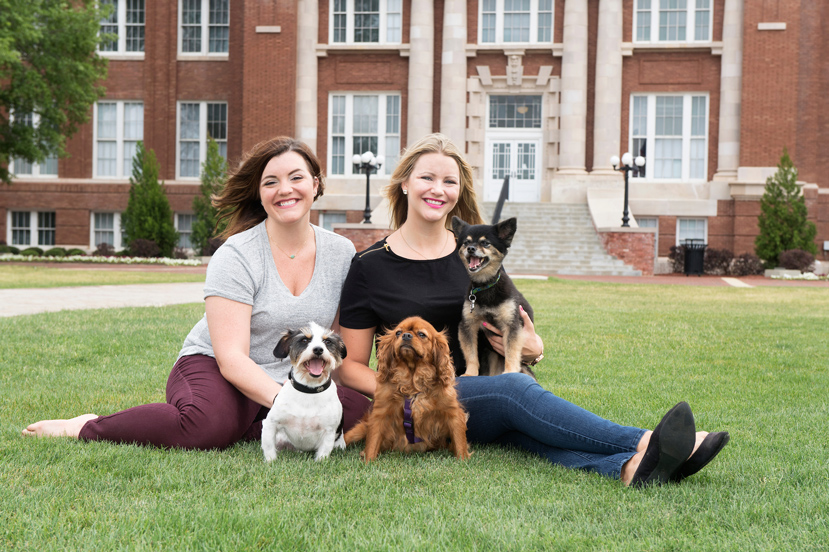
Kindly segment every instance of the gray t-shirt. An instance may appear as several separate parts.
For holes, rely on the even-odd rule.
[[[277,360],[272,353],[282,332],[288,329],[296,329],[312,321],[324,327],[330,327],[337,313],[341,292],[355,249],[348,239],[313,225],[317,249],[313,276],[309,284],[299,296],[292,295],[280,278],[274,262],[264,222],[252,228],[230,237],[214,254],[208,266],[203,296],[219,296],[252,306],[250,356],[271,378],[280,383],[286,380],[291,367],[288,359]],[[185,340],[179,356],[199,354],[215,357],[205,316],[196,324]]]

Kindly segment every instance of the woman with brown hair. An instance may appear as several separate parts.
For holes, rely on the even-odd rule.
[[[452,345],[452,359],[460,374],[465,370],[464,358],[457,344],[457,330],[470,279],[456,250],[456,242],[448,227],[455,215],[474,225],[481,223],[469,166],[455,146],[442,134],[429,135],[406,151],[392,177],[386,192],[391,204],[394,233],[355,256],[343,289],[340,314],[341,334],[349,353],[339,371],[342,383],[372,397],[376,386],[375,373],[368,367],[375,336],[410,316],[420,315],[439,330],[447,330]],[[728,443],[728,433],[696,433],[689,404],[682,402],[670,410],[653,432],[614,423],[545,391],[532,377],[521,373],[506,373],[498,376],[462,377],[457,380],[458,395],[468,413],[467,436],[470,443],[494,443],[519,447],[563,466],[593,471],[638,486],[676,481],[698,472]],[[522,355],[525,363],[534,364],[542,357],[543,343],[526,313],[522,311],[526,339]],[[495,350],[503,355],[503,344],[498,336],[489,339]]]
[[[311,204],[324,193],[324,179],[317,158],[305,144],[284,136],[260,143],[248,153],[214,202],[228,225],[222,236],[227,240],[215,253],[208,266],[205,287],[205,315],[188,334],[167,382],[167,402],[139,406],[107,416],[88,414],[65,420],[46,420],[29,425],[22,434],[44,436],[70,436],[82,439],[198,449],[224,448],[242,440],[260,438],[262,422],[291,370],[289,360],[277,360],[272,353],[282,331],[302,327],[310,321],[336,328],[340,291],[355,249],[349,240],[310,224]],[[346,429],[355,423],[368,405],[367,398],[342,386],[337,388],[344,410]]]

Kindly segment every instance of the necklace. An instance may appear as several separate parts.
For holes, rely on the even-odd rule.
[[[274,241],[272,241],[273,245],[274,245],[284,254],[290,259],[293,260],[299,252],[303,250],[308,241],[310,237],[306,237],[305,241],[301,245],[297,251],[292,255],[288,253],[284,250]]]
[[[400,235],[407,247],[422,257],[426,260],[434,260],[426,256],[419,251],[414,248],[409,244],[404,235],[401,227],[400,231]],[[446,237],[444,243],[440,252],[442,253],[445,249],[448,242],[449,234],[445,229],[446,233]]]

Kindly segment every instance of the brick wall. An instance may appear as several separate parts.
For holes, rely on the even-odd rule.
[[[393,232],[393,230],[373,225],[349,224],[333,225],[333,231],[338,234],[344,236],[352,241],[358,253],[366,249],[378,241],[384,238]]]
[[[613,256],[636,269],[641,271],[643,276],[650,276],[654,274],[654,265],[655,233],[651,231],[619,231],[617,232],[599,232],[599,236],[606,251]]]

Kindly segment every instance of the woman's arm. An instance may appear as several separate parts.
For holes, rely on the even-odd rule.
[[[277,394],[282,386],[271,379],[250,357],[250,331],[252,306],[215,295],[205,298],[205,308],[210,336],[215,357],[219,366],[222,376],[248,398],[270,409]]]
[[[522,351],[522,361],[529,364],[543,353],[544,345],[542,340],[539,335],[535,333],[533,323],[529,316],[523,308],[520,308],[520,313],[524,323],[524,330],[526,337]],[[496,353],[504,356],[504,348],[502,335],[498,329],[484,323],[484,327],[488,330],[485,334]]]
[[[340,334],[346,347],[347,355],[339,369],[339,380],[343,385],[370,397],[374,395],[376,384],[376,374],[369,366],[369,362],[374,340],[375,328],[363,329],[351,329],[340,326]]]

